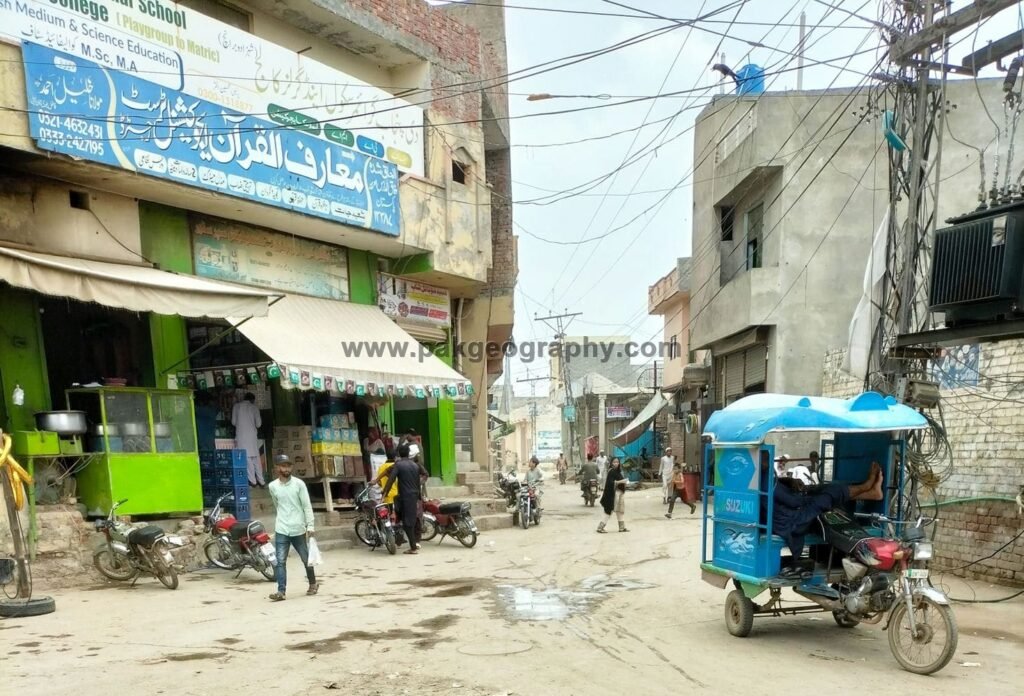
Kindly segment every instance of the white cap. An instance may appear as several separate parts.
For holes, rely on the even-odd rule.
[[[788,461],[790,458],[788,454],[783,454],[777,457],[776,457],[774,461],[778,462],[783,461]]]

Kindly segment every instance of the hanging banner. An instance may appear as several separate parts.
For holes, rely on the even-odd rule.
[[[397,321],[413,321],[445,328],[449,327],[451,322],[449,293],[446,289],[425,284],[385,273],[378,273],[378,306],[388,316]]]
[[[607,406],[605,416],[606,420],[614,420],[633,419],[633,408],[626,406]]]
[[[135,74],[164,88],[202,98],[228,110],[266,118],[278,125],[296,128],[391,163],[408,172],[424,175],[423,109],[365,81],[169,0],[3,0],[0,4],[0,39],[13,43],[31,42],[94,61],[105,68]],[[90,71],[95,82],[104,79],[100,71]]]
[[[27,42],[23,46],[29,110],[30,133],[40,148],[281,208],[288,209],[397,236],[400,230],[398,169],[393,164],[292,129],[226,109],[129,74],[103,68],[96,63]]]

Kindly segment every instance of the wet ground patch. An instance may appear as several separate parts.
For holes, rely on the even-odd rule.
[[[654,585],[627,579],[613,579],[602,574],[584,579],[572,588],[549,587],[542,589],[507,584],[497,586],[495,600],[499,612],[507,618],[516,621],[558,621],[587,612],[600,602],[617,592],[653,588]]]

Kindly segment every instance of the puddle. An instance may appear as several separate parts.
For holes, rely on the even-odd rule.
[[[16,644],[16,647],[25,647],[29,648],[38,647],[41,643],[37,641],[30,641],[32,642],[27,642]]]
[[[218,659],[224,657],[227,653],[200,652],[192,653],[172,654],[164,655],[162,659],[173,662],[195,661],[199,660]]]
[[[373,632],[358,630],[343,632],[333,637],[299,643],[286,646],[288,650],[309,652],[317,654],[330,654],[339,652],[345,642],[352,641],[412,640],[429,638],[430,634],[417,632],[406,629],[392,629],[387,631]]]
[[[596,604],[617,592],[652,588],[656,585],[625,579],[612,579],[604,575],[598,575],[584,579],[573,590],[554,587],[538,590],[526,587],[507,585],[498,585],[497,590],[498,605],[509,619],[524,621],[560,621],[575,615],[585,613]]]
[[[429,597],[449,597],[466,596],[472,594],[476,591],[476,586],[472,584],[466,585],[456,585],[425,595]]]

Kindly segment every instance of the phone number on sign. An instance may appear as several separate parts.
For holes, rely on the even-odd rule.
[[[101,156],[105,153],[104,143],[93,140],[84,139],[78,135],[43,127],[39,131],[38,139],[43,143],[64,150],[71,149],[86,154]]]

